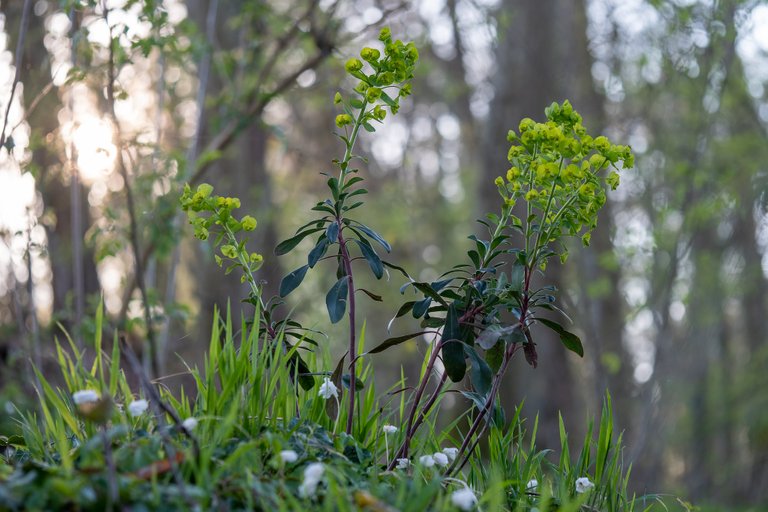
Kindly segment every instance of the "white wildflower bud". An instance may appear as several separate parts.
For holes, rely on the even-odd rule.
[[[333,397],[338,398],[338,389],[331,379],[325,376],[323,383],[319,389],[319,396],[327,400]]]
[[[464,511],[468,511],[474,508],[477,503],[477,499],[473,491],[470,488],[466,487],[452,493],[451,498],[453,505]]]
[[[437,452],[432,455],[435,463],[439,466],[444,467],[448,465],[449,464],[449,460],[448,456],[444,453],[442,452]]]
[[[577,493],[585,493],[589,491],[595,487],[595,484],[590,481],[587,477],[581,477],[576,480],[575,485],[575,489]]]
[[[390,424],[387,424],[382,427],[383,432],[386,434],[394,434],[399,429],[395,426]]]
[[[442,452],[446,455],[447,455],[450,460],[450,461],[454,461],[456,458],[458,454],[458,448],[452,447],[445,447],[447,448],[443,448]]]
[[[81,405],[85,404],[98,402],[100,398],[100,394],[96,391],[91,389],[87,389],[75,392],[72,396],[73,400],[76,405]]]
[[[139,416],[145,412],[148,408],[148,401],[144,399],[136,400],[131,402],[128,406],[128,412],[130,416],[135,417]]]
[[[397,464],[396,468],[399,469],[407,469],[411,464],[410,460],[407,458],[398,458],[397,460]]]
[[[282,462],[287,463],[292,463],[298,461],[298,454],[293,450],[282,450],[279,455]]]
[[[427,467],[431,467],[435,465],[435,461],[432,455],[424,455],[419,458],[419,463],[424,466]]]
[[[196,428],[198,424],[198,420],[194,417],[190,417],[185,419],[182,423],[182,425],[186,430],[191,432],[192,431]]]
[[[532,479],[527,482],[526,487],[526,491],[535,492],[537,489],[538,485],[538,481],[536,479]]]

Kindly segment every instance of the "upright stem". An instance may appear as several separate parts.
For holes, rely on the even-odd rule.
[[[356,381],[356,331],[355,320],[356,318],[355,291],[351,260],[347,246],[347,241],[344,239],[340,228],[338,236],[343,266],[348,279],[349,328],[349,351],[350,363],[349,368],[350,374],[347,423],[346,426],[346,434],[351,435],[352,431],[355,407]]]
[[[434,346],[423,377],[417,390],[412,404],[410,408],[405,430],[406,435],[401,445],[390,464],[389,471],[393,468],[397,458],[408,456],[409,445],[414,429],[414,421],[418,407],[430,377],[440,351],[442,347],[442,341],[437,341]],[[434,400],[430,399],[430,407]]]

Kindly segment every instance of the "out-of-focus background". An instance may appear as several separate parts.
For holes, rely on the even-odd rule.
[[[352,88],[342,65],[361,45],[375,45],[379,28],[388,24],[396,38],[416,41],[421,56],[411,96],[375,135],[363,135],[359,151],[369,159],[360,167],[371,193],[362,217],[394,246],[391,259],[422,280],[432,280],[466,256],[468,234],[480,231],[475,219],[500,207],[493,180],[508,170],[506,133],[527,115],[540,121],[547,104],[569,98],[589,129],[634,148],[637,168],[623,173],[621,187],[610,195],[589,249],[574,248],[566,265],[553,264],[547,272],[586,347],[583,360],[563,349],[555,339],[539,338],[539,369],[518,360],[501,394],[507,410],[524,399],[527,417],[539,414],[539,445],[557,447],[557,413],[578,436],[609,388],[636,491],[674,493],[694,503],[731,507],[768,505],[767,245],[766,186],[768,175],[768,4],[755,0],[434,0],[418,2],[320,0],[115,0],[103,1],[1,0],[0,5],[0,111],[4,146],[0,151],[0,430],[13,430],[12,411],[35,407],[31,363],[53,373],[56,339],[84,347],[92,346],[95,307],[103,297],[111,329],[126,332],[135,348],[146,349],[145,302],[149,302],[161,381],[173,390],[187,383],[181,358],[193,364],[203,358],[215,305],[249,312],[237,273],[224,277],[208,245],[194,240],[176,204],[183,182],[210,182],[219,194],[235,194],[259,224],[250,246],[266,255],[261,275],[267,297],[276,293],[281,276],[302,264],[302,250],[277,259],[271,249],[311,217],[308,209],[325,196],[323,176],[344,148],[334,136],[334,92]],[[361,300],[368,345],[415,328],[408,316],[387,325],[396,312],[402,276],[393,273],[388,280],[363,282],[387,304]],[[307,325],[330,333],[322,342],[335,358],[343,353],[343,327],[328,328],[323,297],[334,271],[311,273],[287,305]],[[389,388],[403,370],[411,379],[419,373],[423,340],[372,357],[379,389]],[[110,26],[114,38],[115,126],[108,96]],[[448,418],[468,405],[449,394],[442,412]]]

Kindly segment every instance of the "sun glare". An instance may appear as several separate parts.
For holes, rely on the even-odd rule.
[[[89,183],[105,178],[113,170],[116,156],[116,148],[113,142],[113,129],[111,123],[97,117],[89,117],[79,124],[73,134],[73,142],[77,152],[77,166],[84,182]]]

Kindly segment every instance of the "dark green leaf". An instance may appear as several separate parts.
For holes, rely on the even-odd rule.
[[[456,311],[455,304],[451,304],[448,308],[442,335],[442,352],[443,362],[448,376],[454,383],[462,380],[466,372],[466,366],[465,355],[463,347],[464,345],[460,340],[461,335],[459,325],[458,316]]]
[[[389,243],[380,235],[376,232],[370,228],[360,223],[356,223],[355,228],[363,232],[378,242],[389,253],[392,249]],[[398,267],[392,267],[400,270]]]
[[[334,221],[328,227],[326,231],[326,236],[328,240],[332,243],[336,243],[338,239],[339,230],[339,226],[338,222]]]
[[[506,344],[502,342],[503,343],[497,343],[490,349],[486,351],[485,355],[485,359],[492,371],[494,372],[498,371],[501,366],[503,362],[504,354],[506,348]]]
[[[383,302],[383,298],[382,297],[362,288],[358,288],[357,291],[360,291],[366,294],[368,297],[377,302]]]
[[[303,231],[284,241],[278,244],[274,251],[275,254],[279,256],[286,254],[298,245],[305,237],[324,229],[321,227],[319,228],[315,228]]]
[[[375,132],[375,128],[367,122],[364,122],[362,125],[366,131],[370,132],[371,133]]]
[[[387,267],[392,269],[397,270],[403,274],[406,278],[411,279],[409,275],[403,268],[383,260],[382,259],[382,264]]]
[[[348,276],[343,276],[331,287],[326,296],[326,303],[331,323],[336,323],[343,318],[346,310],[346,306],[348,290]]]
[[[360,249],[362,254],[367,261],[373,273],[378,280],[383,276],[383,265],[381,260],[371,246],[358,240],[355,240]]]
[[[384,341],[380,344],[374,348],[368,351],[367,354],[373,354],[382,352],[390,347],[395,346],[424,334],[426,334],[430,331],[422,331],[399,336],[389,338]]]
[[[566,348],[582,357],[584,355],[582,343],[578,336],[566,330],[559,324],[553,321],[541,318],[537,318],[537,320],[554,331],[560,336],[560,340]]]
[[[413,305],[412,312],[414,318],[419,318],[423,316],[427,312],[432,301],[431,298],[426,298],[422,300],[417,302]]]
[[[477,353],[473,347],[465,344],[463,348],[465,352],[469,357],[471,366],[470,375],[474,389],[484,396],[490,391],[493,375],[489,366]]]
[[[397,313],[394,318],[398,318],[404,315],[410,311],[416,303],[418,301],[409,301],[400,306]]]
[[[349,389],[349,385],[351,380],[351,375],[347,373],[342,375],[342,383],[345,388]],[[364,388],[364,383],[361,379],[357,378],[355,380],[356,388],[356,392]]]
[[[280,297],[285,297],[300,285],[304,278],[309,268],[307,264],[287,274],[281,281],[279,293]]]
[[[320,259],[324,256],[327,251],[328,247],[330,243],[327,237],[323,235],[318,241],[314,248],[310,252],[308,256],[308,267],[313,268]]]

